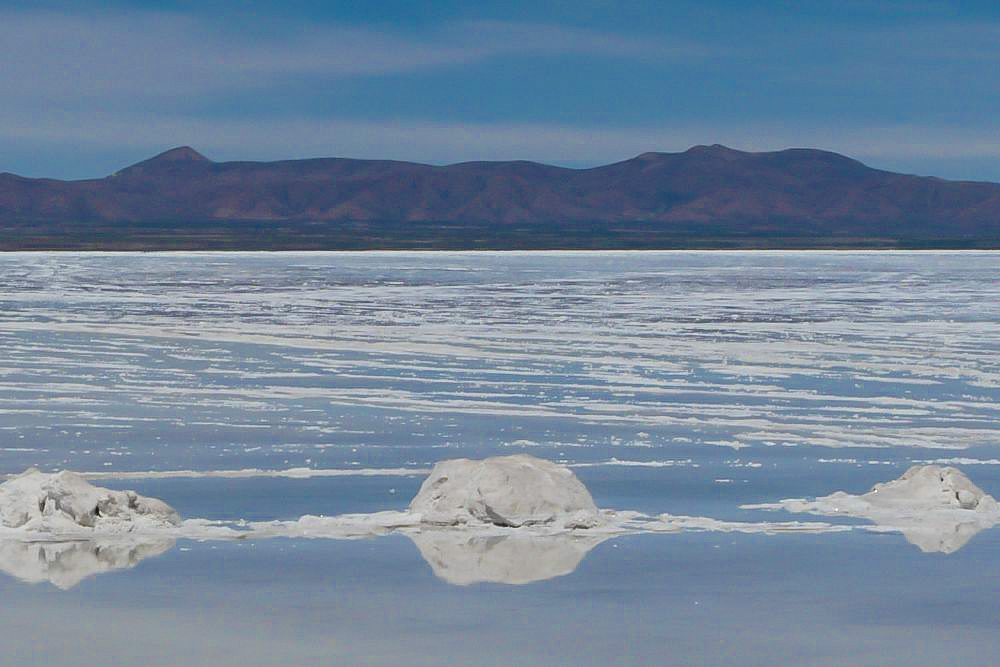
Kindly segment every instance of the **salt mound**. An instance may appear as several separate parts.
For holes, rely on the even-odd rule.
[[[895,480],[874,485],[870,491],[861,495],[854,495],[841,491],[807,502],[785,501],[786,506],[799,506],[803,508],[795,511],[808,511],[813,513],[838,514],[865,516],[871,514],[895,514],[905,516],[918,516],[930,512],[937,513],[963,510],[984,515],[1000,514],[1000,505],[956,468],[933,465],[916,465],[907,470],[902,476]]]
[[[877,484],[864,494],[854,495],[841,491],[811,500],[791,499],[772,504],[743,506],[747,509],[784,509],[788,511],[830,516],[844,516],[868,519],[876,524],[873,530],[901,532],[906,539],[923,551],[950,553],[960,549],[976,533],[1000,523],[1000,504],[972,482],[959,469],[934,465],[918,465],[912,467],[896,480]]]
[[[410,504],[410,511],[421,515],[422,522],[439,525],[484,524],[508,527],[543,525],[564,528],[589,528],[601,524],[601,514],[586,488],[568,468],[531,456],[521,454],[480,460],[458,459],[443,461],[436,465]]]
[[[158,529],[180,525],[180,519],[176,512],[162,501],[141,496],[132,491],[116,491],[94,486],[78,474],[67,471],[51,474],[30,469],[24,473],[0,484],[0,526],[7,529],[53,534],[86,532],[105,533],[122,533],[148,529]]]
[[[964,473],[953,467],[942,467],[934,465],[917,465],[910,468],[896,480],[875,485],[872,490],[859,497],[874,506],[916,509],[957,509],[974,510],[981,513],[1000,513],[998,502],[973,483]]]

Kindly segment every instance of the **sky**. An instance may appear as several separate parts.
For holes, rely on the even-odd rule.
[[[584,0],[380,2],[114,1],[97,3],[5,0],[0,6],[0,171],[60,178],[100,177],[174,146],[190,145],[214,160],[265,160],[328,156],[411,160],[439,164],[471,160],[525,159],[576,167],[610,163],[648,151],[682,151],[693,145],[719,143],[748,151],[814,146],[843,153],[880,168],[957,179],[1000,180],[1000,3],[881,0],[634,1],[625,3]]]

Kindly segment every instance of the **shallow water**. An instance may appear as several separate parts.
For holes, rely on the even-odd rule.
[[[955,461],[983,489],[1000,498],[1000,253],[664,253],[8,254],[0,260],[0,470],[14,473],[31,465],[139,476],[99,483],[163,498],[187,517],[257,521],[405,508],[432,462],[446,458],[525,452],[571,464],[602,507],[755,522],[802,518],[739,508],[743,505],[847,490],[857,493],[900,474],[915,461]],[[90,545],[50,558],[49,570],[107,566],[66,588],[24,583],[24,565],[2,581],[5,665],[74,658],[74,664],[131,664],[514,664],[992,664],[997,623],[988,583],[1000,530],[984,531],[952,554],[924,553],[901,535],[856,531],[820,535],[699,533],[623,536],[567,553],[565,544],[538,547],[554,554],[551,575],[504,561],[504,577],[533,583],[454,585],[442,571],[476,561],[496,577],[497,558],[511,560],[510,543],[449,546],[445,563],[422,558],[420,546],[401,534],[360,541],[277,539],[240,542],[177,542],[158,553],[119,554]],[[328,470],[403,468],[394,475],[232,479],[197,475],[246,468],[281,470],[300,467]],[[156,478],[170,469],[191,471],[185,479]]]
[[[73,658],[70,664],[172,665],[177,664],[266,665],[280,664],[535,665],[744,664],[876,665],[991,664],[998,647],[996,608],[991,587],[983,584],[995,559],[997,543],[992,535],[949,557],[928,556],[881,535],[776,536],[689,534],[622,538],[595,547],[572,575],[523,586],[453,586],[437,580],[404,537],[355,542],[278,541],[213,545],[190,543],[130,570],[87,580],[68,591],[1,581],[5,664],[44,664]]]

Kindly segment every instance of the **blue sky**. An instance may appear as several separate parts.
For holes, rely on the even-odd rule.
[[[954,178],[1000,180],[1000,3],[895,1],[607,2],[554,0],[527,2],[202,2],[4,2],[0,7],[0,171],[68,178],[101,176],[174,145],[190,144],[216,160],[337,156],[405,159],[439,163],[476,159],[529,159],[573,166],[587,166],[625,159],[646,150],[679,151],[700,143],[720,143],[754,151],[806,145],[839,151],[883,168]]]

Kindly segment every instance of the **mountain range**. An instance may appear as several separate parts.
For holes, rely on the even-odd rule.
[[[395,161],[333,158],[262,162],[213,162],[190,147],[175,148],[103,178],[72,181],[27,178],[0,173],[0,249],[103,249],[606,248],[742,247],[1000,247],[1000,184],[947,180],[881,171],[839,154],[810,148],[751,153],[715,145],[697,146],[681,153],[646,153],[622,162],[586,169],[574,169],[523,161],[470,162],[441,166]]]

